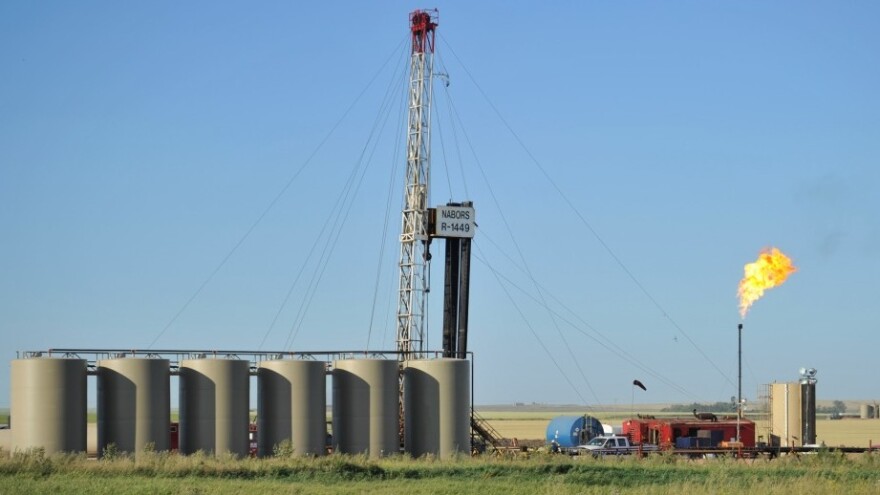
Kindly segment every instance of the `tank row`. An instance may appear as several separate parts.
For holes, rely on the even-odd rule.
[[[470,450],[470,365],[468,360],[443,358],[407,361],[401,369],[398,361],[385,359],[344,359],[332,361],[332,449],[337,452],[377,457],[400,452],[399,410],[399,388],[401,373],[403,378],[404,441],[403,451],[410,455],[447,457]],[[47,453],[86,451],[88,362],[82,358],[34,357],[11,361],[11,443],[12,451],[43,448]],[[96,361],[98,453],[113,443],[119,452],[139,453],[150,447],[158,451],[169,450],[171,361],[152,357],[119,357]],[[250,450],[249,415],[251,365],[249,360],[216,358],[182,359],[179,365],[179,453],[190,454],[199,451],[247,456]],[[277,445],[288,441],[295,455],[318,456],[327,452],[326,397],[327,362],[314,360],[282,359],[261,361],[257,366],[257,455],[270,457]]]

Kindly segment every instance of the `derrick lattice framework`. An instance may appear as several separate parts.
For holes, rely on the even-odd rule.
[[[430,132],[435,30],[437,23],[437,11],[416,10],[410,14],[412,45],[408,105],[408,112],[406,172],[400,243],[400,272],[397,320],[397,347],[402,359],[424,357],[424,347],[426,339],[425,315],[428,286],[429,235],[427,221],[430,175]]]

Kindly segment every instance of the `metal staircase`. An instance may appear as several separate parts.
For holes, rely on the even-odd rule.
[[[496,430],[483,418],[477,413],[473,411],[471,416],[472,442],[475,447],[482,446],[482,449],[476,448],[474,450],[486,450],[490,445],[494,451],[510,447],[507,440],[501,437],[500,433]]]

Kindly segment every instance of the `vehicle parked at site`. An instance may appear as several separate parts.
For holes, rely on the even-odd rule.
[[[640,444],[636,445],[631,443],[628,437],[620,435],[604,435],[593,438],[585,444],[579,445],[569,450],[570,455],[591,455],[594,457],[613,455],[633,455],[631,454],[643,455],[647,453],[660,451],[658,445],[644,444]]]

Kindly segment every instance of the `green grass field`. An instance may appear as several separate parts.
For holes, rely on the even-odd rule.
[[[146,453],[137,459],[88,460],[83,456],[0,455],[0,494],[68,493],[125,494],[167,494],[308,493],[321,494],[374,493],[448,494],[469,493],[514,495],[519,494],[629,493],[652,494],[706,493],[731,494],[748,492],[789,494],[876,493],[880,487],[880,459],[870,455],[850,457],[823,452],[816,455],[784,458],[768,461],[748,461],[732,459],[689,461],[672,456],[657,456],[645,459],[604,459],[543,455],[510,458],[482,457],[444,461],[398,457],[379,460],[339,455],[315,459],[217,459],[199,455],[185,457],[169,454]]]
[[[316,459],[279,458],[255,459],[216,458],[203,455],[181,456],[175,454],[147,452],[135,459],[123,456],[114,459],[90,460],[85,455],[43,456],[38,454],[12,455],[0,448],[0,494],[179,494],[206,494],[217,495],[247,493],[299,494],[398,493],[427,494],[479,493],[484,494],[660,494],[735,494],[747,492],[785,494],[880,493],[880,457],[876,454],[846,455],[828,452],[798,456],[790,455],[772,460],[744,460],[725,458],[691,460],[673,455],[657,455],[642,459],[628,457],[597,459],[534,452],[509,457],[489,455],[445,461],[399,457],[374,460],[356,456],[335,455]],[[579,414],[572,411],[540,411],[480,410],[481,414],[504,436],[524,440],[543,439],[548,420],[560,414]],[[858,446],[880,436],[880,420],[818,421],[816,430],[828,445],[846,444]],[[616,411],[593,413],[604,422],[618,424],[630,414]]]

